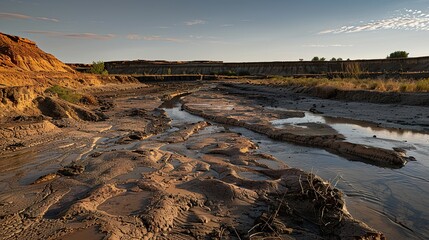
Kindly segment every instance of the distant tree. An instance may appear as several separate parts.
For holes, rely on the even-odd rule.
[[[93,62],[91,68],[90,67],[90,72],[94,74],[100,74],[107,75],[109,71],[105,70],[104,62],[102,61],[96,61],[98,62]]]
[[[343,61],[343,59],[341,58],[337,58],[337,61]]]
[[[320,61],[319,57],[315,56],[316,57],[313,57],[312,61]]]
[[[329,61],[336,61],[338,60],[334,57]]]
[[[405,51],[394,51],[396,52],[392,52],[387,58],[407,58],[409,54],[410,53],[408,53]]]
[[[304,59],[300,58],[299,61],[304,61]]]
[[[327,59],[323,57],[322,58],[321,57],[319,61],[325,61]]]

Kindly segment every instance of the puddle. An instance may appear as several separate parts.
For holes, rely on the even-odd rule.
[[[126,174],[121,175],[117,177],[118,180],[122,180],[124,181],[132,179],[140,179],[142,178],[144,174],[154,172],[156,169],[149,167],[144,167],[138,166],[140,167],[134,167],[133,171],[130,172]]]
[[[172,166],[176,169],[182,165],[182,164],[183,163],[178,160],[174,159],[168,163],[172,164],[170,165],[174,165]]]
[[[187,124],[195,123],[200,121],[204,121],[204,119],[200,117],[193,115],[192,115],[181,109],[180,98],[182,97],[177,97],[179,98],[174,98],[171,100],[165,102],[169,102],[166,105],[164,101],[164,103],[159,107],[164,109],[168,115],[172,120],[171,125],[173,127],[175,127]]]
[[[227,110],[229,111],[234,109],[235,105],[228,104],[224,105],[222,104],[217,106],[211,105],[213,104],[196,103],[188,103],[189,106],[210,106],[210,109],[215,110]]]
[[[149,205],[150,201],[151,193],[149,192],[143,191],[141,192],[128,192],[111,198],[106,201],[98,207],[98,210],[104,211],[110,214],[115,215],[120,215],[125,216],[136,215],[140,213]]]
[[[313,114],[306,112],[305,113],[305,117],[299,118],[293,118],[281,119],[277,119],[270,122],[275,126],[279,128],[281,128],[281,125],[288,124],[292,125],[296,125],[306,123],[326,123],[324,117]]]
[[[244,172],[238,171],[237,174],[242,178],[255,181],[262,181],[271,180],[270,178],[265,175],[259,173],[253,172]]]
[[[104,234],[99,232],[98,227],[94,226],[81,230],[79,230],[68,235],[62,237],[61,239],[66,240],[79,240],[83,239],[100,240],[105,238],[105,236]]]

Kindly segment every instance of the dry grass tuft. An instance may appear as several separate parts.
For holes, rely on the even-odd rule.
[[[303,78],[281,77],[274,77],[268,80],[264,80],[260,81],[260,84],[264,84],[266,83],[279,85],[294,86],[319,87],[333,87],[342,90],[369,90],[383,92],[429,92],[429,79],[418,80],[400,79],[399,80],[395,79],[384,80],[380,79],[368,79],[346,78],[336,78],[332,79],[324,78]]]
[[[88,105],[96,105],[98,102],[96,98],[94,96],[85,94],[78,93],[77,91],[67,88],[56,85],[53,86],[45,90],[46,93],[54,94],[58,96],[60,98],[71,103],[77,104],[80,103]]]

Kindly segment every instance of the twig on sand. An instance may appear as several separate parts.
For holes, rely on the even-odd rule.
[[[248,230],[248,233],[252,232],[254,229],[261,225],[261,223],[256,223],[258,224],[255,224],[252,228]],[[252,233],[251,237],[253,235]]]
[[[241,238],[237,231],[235,227],[231,225],[231,227],[234,231],[239,240],[241,240]]]
[[[302,185],[301,174],[299,176],[299,182],[301,189],[301,194],[305,195],[304,194],[304,190]]]

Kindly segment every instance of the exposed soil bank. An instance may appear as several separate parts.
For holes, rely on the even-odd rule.
[[[410,93],[388,92],[383,92],[360,90],[342,90],[331,87],[306,87],[296,86],[294,87],[287,87],[289,91],[301,94],[307,95],[324,99],[331,99],[344,101],[361,102],[365,102],[381,104],[395,104],[417,106],[422,106],[429,107],[429,93]]]
[[[299,91],[285,87],[264,85],[255,85],[246,83],[240,84],[234,84],[230,83],[222,86],[221,90],[229,94],[246,95],[251,99],[257,101],[257,104],[274,107],[279,107],[292,110],[311,111],[317,113],[336,118],[343,118],[363,121],[373,123],[380,126],[399,129],[407,129],[421,131],[429,131],[429,120],[428,109],[426,105],[416,106],[395,103],[391,104],[387,103],[371,103],[365,100],[368,98],[377,99],[380,93],[374,92],[364,92],[368,95],[353,101],[343,101],[334,99],[314,97],[307,94],[300,93],[309,88],[302,87]],[[421,95],[425,98],[428,94],[414,94],[410,93],[408,98],[417,100]],[[373,93],[375,97],[371,97]]]
[[[6,239],[76,239],[80,237],[112,239],[151,239],[155,238],[172,239],[233,239],[275,237],[294,239],[384,239],[383,234],[356,220],[348,213],[343,194],[328,183],[313,174],[289,167],[269,154],[257,152],[258,145],[247,138],[218,125],[209,126],[208,122],[181,123],[168,115],[169,111],[158,108],[165,99],[199,89],[201,84],[181,84],[177,85],[163,85],[124,91],[106,91],[96,94],[101,102],[100,109],[106,117],[104,121],[96,122],[73,121],[60,117],[65,123],[54,137],[37,146],[2,152],[0,162],[2,166],[13,161],[13,167],[2,167],[0,181],[0,237]],[[277,165],[276,169],[270,168],[267,161]],[[171,119],[173,128],[167,129]]]
[[[367,76],[380,77],[391,77],[389,76],[408,78],[428,78],[429,57],[419,57],[421,58],[389,59],[363,60],[347,61],[322,61],[278,62],[247,62],[229,63],[210,61],[170,62],[166,61],[147,61],[143,60],[106,62],[105,65],[109,73],[120,74],[212,74],[229,73],[266,76],[267,75],[294,76],[309,75],[339,76],[343,75],[348,76],[354,73],[347,69],[358,69],[359,73]]]

